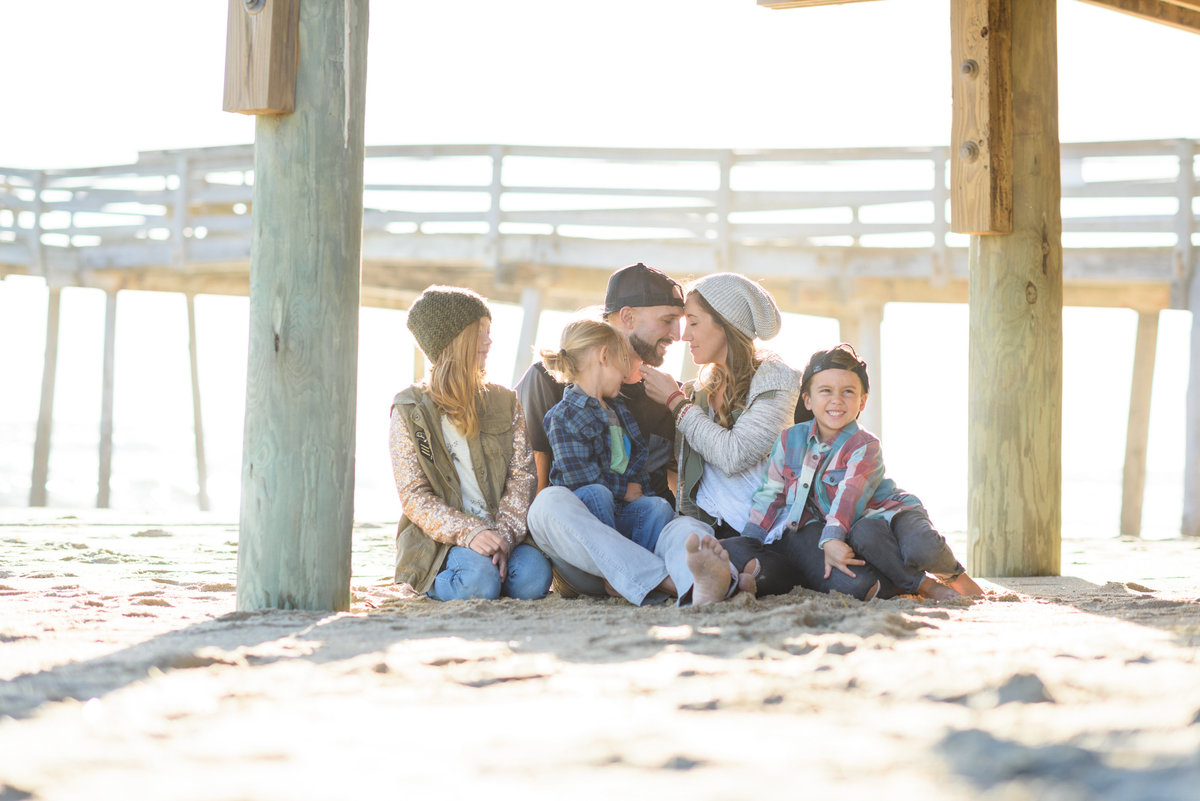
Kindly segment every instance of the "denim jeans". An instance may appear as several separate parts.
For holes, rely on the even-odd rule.
[[[450,549],[443,570],[438,573],[428,594],[431,599],[443,601],[477,598],[493,600],[503,596],[523,600],[541,599],[548,593],[552,577],[550,564],[544,555],[531,545],[519,544],[509,555],[506,575],[502,583],[497,567],[490,558],[468,548],[455,546]]]
[[[662,528],[675,517],[675,512],[666,500],[652,496],[643,496],[632,502],[617,501],[609,488],[600,484],[590,484],[574,490],[575,494],[598,520],[650,551],[654,551]]]
[[[692,576],[687,567],[684,544],[689,534],[694,533],[701,537],[712,536],[712,527],[690,517],[676,516],[662,528],[653,552],[636,544],[613,528],[602,523],[572,491],[564,487],[550,486],[537,493],[528,513],[529,534],[550,559],[556,571],[577,593],[606,597],[605,580],[628,602],[638,605],[661,602],[669,596],[656,590],[667,576],[671,577],[681,595],[692,586]]]
[[[752,558],[760,558],[760,564],[770,565],[771,573],[758,581],[759,596],[786,592],[798,585],[823,593],[835,591],[864,600],[880,582],[880,597],[887,597],[884,591],[891,588],[890,582],[880,580],[880,575],[864,556],[867,565],[849,567],[856,577],[848,576],[835,568],[827,580],[824,576],[824,554],[818,545],[825,521],[814,521],[798,530],[786,530],[780,539],[769,545],[751,537],[744,536],[721,541],[733,560],[744,562]]]
[[[895,514],[890,522],[876,518],[861,519],[852,526],[847,541],[856,554],[873,566],[901,592],[915,593],[928,572],[945,581],[952,581],[965,571],[954,556],[946,541],[933,527],[925,510],[920,507]]]

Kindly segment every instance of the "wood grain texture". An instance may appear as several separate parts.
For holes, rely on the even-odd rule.
[[[1014,132],[1013,141],[1013,232],[1005,236],[972,236],[969,251],[969,302],[968,567],[973,574],[984,576],[1058,575],[1061,563],[1062,335],[1063,302],[1055,4],[1036,0],[1011,0]]]
[[[341,610],[348,609],[353,506],[357,350],[363,187],[363,125],[367,32],[367,0],[302,3],[299,24],[300,54],[295,114],[258,117],[256,130],[254,222],[250,282],[250,323],[237,596],[239,609],[286,608]]]
[[[1147,20],[1195,33],[1200,33],[1200,3],[1188,0],[1103,0],[1082,0],[1089,3],[1132,15]]]
[[[1159,317],[1158,312],[1139,312],[1138,317],[1126,438],[1120,530],[1122,536],[1140,537],[1147,464],[1147,453],[1152,395],[1152,385],[1155,363]]]
[[[246,11],[243,0],[229,0],[223,104],[223,111],[250,114],[285,114],[294,111],[299,53],[297,27],[300,10],[300,0],[268,0],[259,12],[251,14]]]
[[[951,143],[951,227],[954,232],[977,234],[1006,234],[1012,232],[1012,96],[1011,85],[1012,57],[1010,0],[957,0],[951,4],[952,97],[953,101]]]

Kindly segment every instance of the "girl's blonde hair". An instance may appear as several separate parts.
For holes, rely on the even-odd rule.
[[[485,366],[479,363],[479,348],[481,319],[475,323],[468,325],[446,347],[432,367],[428,381],[429,392],[435,402],[468,440],[477,435],[480,427],[478,415],[477,401],[484,392]]]
[[[539,354],[547,371],[561,383],[571,383],[577,380],[583,367],[587,352],[595,347],[608,346],[610,357],[616,359],[626,373],[631,363],[631,347],[623,334],[607,322],[583,319],[571,322],[562,331],[559,351],[543,350]]]
[[[717,397],[721,398],[720,410],[715,413],[715,421],[728,430],[733,426],[735,412],[746,407],[751,382],[764,357],[756,348],[753,340],[722,317],[697,290],[692,290],[688,295],[689,299],[694,296],[703,310],[709,314],[725,333],[727,353],[725,365],[712,363],[704,366],[698,375],[698,385],[709,393],[710,398]]]

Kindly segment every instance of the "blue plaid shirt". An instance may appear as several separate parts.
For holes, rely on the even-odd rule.
[[[608,415],[599,401],[570,384],[564,389],[563,398],[546,413],[543,423],[553,456],[550,478],[551,485],[564,486],[573,490],[591,484],[600,484],[610,489],[616,501],[624,501],[628,482],[640,483],[644,494],[652,495],[646,469],[647,449],[635,420],[620,397],[606,399],[606,403],[615,413],[630,442],[629,460],[624,474],[612,473]]]

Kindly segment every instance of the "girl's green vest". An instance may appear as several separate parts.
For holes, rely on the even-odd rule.
[[[490,514],[495,517],[506,485],[509,465],[514,448],[513,416],[517,400],[514,392],[499,385],[487,384],[479,403],[480,434],[469,441],[470,454],[476,478]],[[442,412],[435,404],[426,387],[414,385],[396,395],[392,408],[400,414],[432,491],[453,508],[462,510],[462,497],[459,479],[442,434]],[[395,582],[409,584],[419,592],[427,592],[444,563],[451,545],[435,541],[405,515],[399,521],[396,541],[397,547]]]

